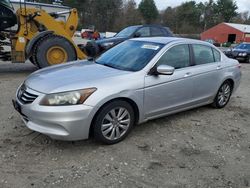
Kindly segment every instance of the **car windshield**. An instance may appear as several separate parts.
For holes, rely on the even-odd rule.
[[[117,69],[127,71],[138,71],[144,68],[149,62],[160,50],[163,46],[163,44],[149,42],[141,41],[130,41],[130,40],[122,43],[112,48],[103,54],[97,59],[96,58],[96,63],[111,67]]]
[[[250,44],[239,44],[239,45],[234,48],[236,49],[245,49],[250,50]]]
[[[129,37],[137,30],[139,26],[130,26],[132,27],[128,27],[124,29],[115,35],[117,37]]]

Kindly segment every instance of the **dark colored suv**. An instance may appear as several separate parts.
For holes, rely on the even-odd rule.
[[[117,33],[114,37],[103,39],[96,41],[92,41],[88,42],[85,48],[86,51],[88,55],[92,57],[97,55],[110,48],[126,40],[131,38],[146,37],[159,37],[157,36],[171,37],[174,35],[173,34],[168,27],[163,27],[159,25],[138,25],[134,26],[130,26],[124,29]]]

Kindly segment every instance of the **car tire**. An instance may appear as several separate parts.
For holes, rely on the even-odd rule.
[[[133,108],[128,102],[122,100],[119,100],[109,103],[100,109],[95,118],[93,125],[93,131],[95,140],[96,140],[105,144],[115,144],[123,140],[124,140],[131,130],[135,123],[135,116]]]
[[[219,89],[212,105],[216,108],[220,109],[225,107],[228,103],[231,97],[233,89],[233,87],[230,81],[226,80],[228,81],[226,81],[221,85]]]

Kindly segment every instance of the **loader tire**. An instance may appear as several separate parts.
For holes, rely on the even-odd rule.
[[[39,40],[35,46],[34,52],[33,56],[34,62],[39,68],[43,68],[49,66],[65,63],[67,62],[76,60],[77,58],[76,52],[74,46],[65,38],[60,36],[54,35],[48,35]]]

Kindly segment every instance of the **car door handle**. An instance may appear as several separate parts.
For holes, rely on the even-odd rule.
[[[222,68],[222,66],[220,64],[218,67],[217,65],[217,70],[223,69]]]
[[[189,77],[191,74],[191,72],[187,72],[184,76],[185,77]]]

